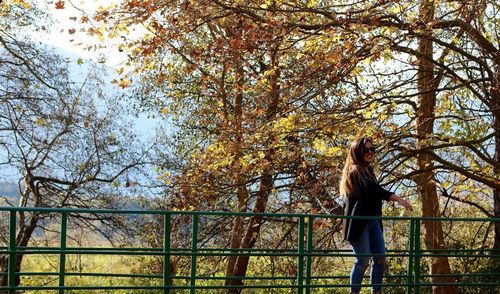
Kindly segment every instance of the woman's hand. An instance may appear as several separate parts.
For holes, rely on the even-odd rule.
[[[399,199],[398,203],[404,207],[405,207],[406,210],[413,212],[413,209],[409,202],[408,202],[404,199],[400,197],[398,197]]]
[[[404,199],[394,194],[390,196],[389,201],[393,201],[397,202],[407,210],[413,212],[413,208],[412,208],[411,204]]]

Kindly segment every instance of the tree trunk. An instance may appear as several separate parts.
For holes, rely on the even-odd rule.
[[[418,75],[419,105],[417,111],[417,122],[418,148],[424,148],[429,144],[428,140],[432,137],[433,133],[435,115],[434,111],[436,102],[436,88],[438,83],[434,80],[433,63],[433,43],[431,39],[432,29],[423,29],[423,37],[419,37],[419,52],[423,55],[418,57]],[[439,217],[440,213],[435,176],[433,169],[434,163],[432,157],[424,153],[420,153],[417,158],[418,169],[423,171],[417,178],[418,192],[420,196],[422,205],[422,215],[425,217]],[[424,243],[428,250],[437,250],[445,248],[442,226],[442,222],[432,221],[424,221],[423,224],[425,231]],[[429,266],[431,275],[437,275],[448,274],[451,272],[449,263],[447,257],[431,257],[429,260]],[[434,18],[434,4],[429,1],[423,0],[420,5],[420,20],[425,24],[432,22]],[[433,286],[433,294],[445,294],[458,293],[457,286]],[[452,277],[442,277],[436,276],[431,278],[433,283],[453,283]],[[430,253],[438,254],[443,252],[436,251]]]
[[[500,80],[499,82],[500,74],[500,65],[497,65],[497,70],[496,83],[493,84],[492,96],[493,98],[493,108],[492,112],[494,115],[495,139],[495,146],[494,161],[495,163],[494,172],[496,176],[500,175]],[[494,206],[494,218],[500,218],[500,192],[497,188],[493,190]],[[496,222],[494,228],[494,242],[493,249],[500,250],[500,222]],[[499,262],[500,258],[495,258],[493,262]],[[500,254],[500,252],[493,252],[493,254]]]
[[[242,124],[243,104],[244,70],[240,59],[237,75],[238,92],[235,98],[234,109],[234,125],[236,136],[234,166],[235,172],[235,181],[237,192],[237,201],[238,203],[237,212],[246,212],[247,209],[248,193],[246,185],[246,180],[241,168],[241,165],[238,160],[243,156],[242,147],[242,143],[243,131]],[[232,227],[230,247],[232,249],[239,249],[241,244],[244,222],[242,216],[236,216],[233,222]],[[226,277],[230,277],[235,276],[235,267],[237,256],[233,255],[228,257],[226,272]],[[233,284],[233,280],[229,278],[225,280],[225,285],[229,285]]]
[[[253,248],[256,242],[260,232],[260,228],[262,224],[262,216],[252,216],[246,228],[245,235],[241,241],[240,248],[243,249]],[[264,212],[267,204],[268,197],[272,188],[273,182],[272,177],[272,173],[268,173],[263,175],[260,183],[260,187],[255,206],[253,210],[254,213],[259,213]],[[249,261],[250,256],[237,256],[234,266],[234,269],[233,273],[235,277],[245,277]],[[232,279],[230,285],[243,285],[242,279]],[[229,289],[227,293],[240,293],[242,289]]]
[[[28,224],[21,224],[16,237],[16,247],[26,247],[28,244],[40,218],[38,213],[34,213],[31,217]],[[6,274],[8,273],[8,265],[9,259],[8,255],[4,255],[0,257],[0,271]],[[19,253],[16,254],[15,271],[20,273],[21,269],[21,264],[25,254]],[[0,286],[5,287],[8,285],[8,276],[3,274],[0,278]],[[16,276],[15,283],[16,287],[20,285],[20,277]]]
[[[231,240],[230,249],[236,249],[240,248],[242,240],[243,228],[244,224],[243,217],[239,216],[236,216],[233,222],[233,226],[231,234]],[[242,180],[239,184],[237,195],[238,199],[238,212],[245,212],[247,207],[248,193],[244,182]],[[235,271],[235,267],[237,259],[237,256],[233,255],[228,257],[226,272],[226,277],[230,277],[236,276]],[[234,281],[232,278],[227,278],[224,285],[232,285]]]
[[[273,169],[272,165],[274,154],[273,148],[269,146],[273,143],[273,136],[271,135],[267,138],[265,147],[268,148],[265,154],[264,161],[266,163],[261,176],[259,190],[257,194],[255,205],[253,211],[255,213],[260,213],[265,212],[268,199],[273,187]],[[266,113],[265,121],[272,121],[276,116],[280,95],[280,88],[278,83],[280,75],[278,67],[278,62],[277,49],[272,53],[271,62],[271,67],[274,71],[269,80],[271,88],[269,95],[268,107]],[[244,249],[253,248],[260,233],[260,229],[262,224],[262,216],[252,216],[249,221],[246,227],[246,231],[241,241],[239,248]],[[238,277],[245,277],[249,262],[249,256],[237,256],[234,266],[233,276]],[[243,285],[242,279],[231,279],[230,285]],[[228,289],[228,293],[240,293],[242,288],[235,288],[233,289]]]
[[[5,273],[5,274],[8,273],[8,255],[1,255],[0,258],[0,272]],[[7,284],[8,280],[7,275],[2,275],[0,278],[0,286],[4,287],[8,285]],[[4,293],[4,291],[1,291],[0,293]]]

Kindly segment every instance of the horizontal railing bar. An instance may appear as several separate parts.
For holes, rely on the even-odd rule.
[[[458,273],[454,274],[420,274],[420,277],[424,278],[433,277],[481,277],[496,276],[500,276],[500,272],[496,272],[498,273],[481,273],[461,274]]]
[[[69,273],[65,272],[64,275],[73,277],[76,276],[85,276],[106,277],[129,278],[161,278],[162,276],[163,275],[154,274],[156,275],[150,274],[152,275],[146,274],[131,274],[109,273]],[[16,273],[16,276],[57,276],[60,274],[57,272],[19,272],[21,273]],[[0,275],[2,275],[1,272]]]
[[[163,252],[161,248],[121,248],[107,247],[103,248],[91,247],[66,247],[66,250],[80,250],[84,252],[88,250],[95,251],[104,251],[108,250],[121,251],[144,251]],[[298,249],[267,249],[249,248],[245,249],[233,248],[199,248],[198,251],[225,251],[248,252],[296,252]],[[53,250],[55,254],[61,251],[59,247],[37,247],[31,246],[29,247],[16,247],[16,251],[22,251],[23,253],[28,250],[32,251],[37,250],[41,248],[45,250]],[[335,250],[315,250],[312,252],[352,252],[352,250],[346,249],[339,249]],[[171,251],[189,251],[189,248],[171,248],[170,252]],[[404,250],[387,250],[393,252],[407,252]],[[8,252],[7,248],[5,251],[0,251],[0,252]]]
[[[163,252],[162,248],[133,247],[118,247],[120,248],[112,247],[71,247],[69,246],[65,248],[74,250],[76,249],[84,251],[85,250],[109,250],[132,251],[138,250],[147,251],[158,251]],[[243,249],[239,248],[199,248],[198,251],[232,251],[243,252],[241,251],[250,252],[260,251],[265,252],[294,252],[298,249],[270,249],[248,248]],[[43,248],[47,250],[52,250],[56,251],[55,253],[59,252],[60,248],[58,247],[51,247],[28,246],[24,247],[16,247],[16,250],[36,250],[40,248]],[[319,249],[312,252],[353,252],[349,249],[332,249],[328,250],[324,249]],[[187,251],[192,250],[189,248],[171,248],[170,251]],[[387,250],[387,252],[408,252],[405,250]],[[7,248],[5,247],[5,248],[7,252]]]
[[[69,272],[64,274],[67,276],[88,276],[105,277],[144,278],[162,278],[162,274],[134,274],[112,273],[81,273]],[[196,279],[207,280],[222,280],[231,279],[254,280],[261,280],[284,279],[288,280],[296,278],[293,276],[226,276],[196,276]],[[20,272],[15,274],[18,276],[56,276],[60,274],[57,272]],[[343,276],[311,276],[312,279],[349,279],[349,276],[345,275]],[[397,278],[406,277],[406,275],[386,275],[385,277],[389,279],[392,278]],[[189,279],[191,276],[171,276],[171,278],[176,279]],[[0,273],[0,275],[5,275],[5,273]]]
[[[296,250],[253,249],[254,250],[240,249],[229,250],[227,249],[200,249],[193,255],[210,256],[299,256]],[[76,255],[81,254],[94,255],[98,254],[109,255],[163,255],[163,252],[155,249],[151,250],[147,248],[125,248],[89,248],[69,247],[63,251],[67,254]],[[439,253],[430,253],[437,250],[423,250],[418,254],[414,253],[413,256],[422,257],[479,257],[492,258],[491,253],[499,251],[498,249],[490,250],[483,254],[464,254],[457,250],[450,250],[447,254]],[[58,254],[62,251],[58,248],[36,247],[17,247],[15,251],[3,250],[0,253],[5,254],[14,253],[35,255],[36,254]],[[316,250],[311,253],[303,253],[302,256],[323,257],[351,257],[356,255],[350,250],[340,250],[322,251],[331,253],[320,253]],[[380,254],[379,256],[396,257],[408,257],[410,254],[403,250],[388,250],[386,254]],[[192,255],[194,254],[183,247],[182,249],[175,249],[171,251],[171,255],[181,256]],[[463,252],[478,252],[484,250],[467,250]],[[373,254],[357,255],[360,256],[378,256]],[[447,252],[445,249],[439,252]],[[335,254],[335,252],[341,253],[343,254]],[[401,255],[396,253],[401,251]]]
[[[253,253],[235,252],[175,252],[171,252],[170,256],[256,256],[263,257],[267,256],[290,257],[304,256],[305,257],[309,256],[314,257],[343,257],[368,256],[375,257],[379,256],[390,257],[409,257],[409,254],[360,254],[356,255],[353,253],[333,254],[305,253],[301,254],[297,252],[281,253],[251,252]],[[83,251],[75,250],[66,250],[63,252],[67,255],[113,255],[136,256],[141,256],[145,255],[150,256],[162,256],[165,254],[161,252],[135,251],[136,252],[128,251],[123,252],[118,250],[101,251],[103,250],[87,250]],[[487,258],[491,258],[491,254],[413,254],[413,256],[424,258],[427,257],[466,257]],[[61,251],[42,250],[29,250],[3,251],[5,254],[14,253],[29,255],[46,254],[57,254]]]
[[[97,247],[66,247],[66,250],[81,250],[83,253],[90,250],[93,251],[104,251],[108,250],[119,251],[140,251],[145,252],[149,251],[156,252],[163,252],[163,248],[148,248],[144,247],[140,248],[128,247],[115,248],[111,247],[105,247],[101,248]],[[238,248],[201,248],[197,251],[223,251],[246,252],[296,252],[298,249],[270,249],[248,248],[244,249]],[[437,249],[433,250],[420,250],[422,255],[429,252],[451,252],[455,253],[460,252],[488,252],[488,254],[499,252],[500,254],[500,249]],[[24,253],[28,250],[34,251],[39,250],[52,250],[54,254],[60,253],[60,247],[41,247],[27,246],[25,247],[16,247],[16,252],[20,252]],[[315,249],[311,252],[352,252],[352,249]],[[171,248],[171,251],[189,251],[189,248]],[[409,252],[406,250],[402,250],[395,249],[391,250],[387,250],[386,252]],[[6,247],[0,247],[0,253],[9,253]],[[447,256],[441,254],[439,256]]]
[[[414,256],[426,258],[424,257],[479,257],[490,258],[493,256],[490,254],[457,254],[459,253],[453,254],[435,254],[426,253],[422,254],[414,254]]]
[[[363,254],[355,255],[354,253],[334,254],[322,254],[306,253],[300,254],[296,252],[282,253],[268,253],[264,252],[260,253],[244,253],[232,252],[234,253],[226,252],[221,253],[207,252],[170,252],[170,256],[271,256],[294,257],[301,256],[324,257],[344,257],[367,256],[375,257],[379,256],[390,257],[407,257],[409,254]],[[125,253],[118,250],[102,251],[98,251],[88,250],[84,251],[72,250],[65,250],[64,253],[68,255],[80,255],[84,254],[89,255],[117,255],[132,256],[136,255],[161,256],[165,253],[157,252],[145,252],[141,251],[133,252],[126,251]],[[28,255],[47,254],[56,254],[60,252],[49,251],[41,249],[43,250],[5,251],[5,253],[15,253]],[[442,257],[446,255],[438,255]],[[486,256],[491,257],[491,254]]]
[[[121,210],[103,209],[87,209],[65,208],[20,207],[19,207],[0,207],[0,211],[48,212],[59,213],[65,212],[69,213],[100,214],[158,214],[162,215],[166,214],[177,215],[192,215],[215,216],[265,216],[275,218],[281,218],[285,217],[294,218],[306,217],[323,218],[332,218],[365,219],[401,220],[422,220],[445,221],[475,221],[496,222],[500,222],[500,218],[450,218],[428,217],[411,217],[397,216],[399,217],[385,216],[380,217],[378,216],[350,216],[327,214],[297,214],[275,213],[260,213],[244,212],[202,211],[175,211],[153,210],[129,210],[125,211]]]
[[[470,286],[479,287],[490,287],[494,286],[495,287],[499,287],[499,283],[498,282],[494,283],[463,283],[457,282],[455,283],[420,283],[415,285],[417,286],[424,287],[443,286],[449,286],[468,287],[472,287]]]
[[[233,288],[250,289],[289,288],[307,287],[312,288],[339,288],[350,287],[352,284],[304,284],[300,286],[296,285],[268,285],[227,285],[215,286],[217,285],[209,286],[200,285],[190,286],[179,286],[173,285],[168,287],[168,289],[197,289],[201,290],[206,289],[228,289]],[[161,289],[166,289],[166,286],[43,286],[20,286],[18,287],[0,287],[0,290],[71,290],[118,290]],[[468,287],[472,286],[477,287],[485,287],[498,286],[498,283],[385,283],[381,286],[384,288],[407,286],[432,287],[437,285],[442,286],[449,286]],[[359,285],[359,287],[371,287],[376,284],[370,285]]]
[[[131,274],[109,273],[77,273],[69,272],[64,274],[67,276],[87,276],[129,278],[162,278],[162,274]],[[196,279],[205,280],[222,280],[231,279],[254,280],[285,279],[287,280],[295,278],[293,276],[218,276],[196,276]],[[422,274],[419,276],[423,278],[436,277],[484,277],[499,276],[500,273],[473,273],[471,274],[438,274],[432,275],[426,274]],[[15,274],[18,276],[56,276],[60,274],[57,272],[20,272]],[[349,279],[349,276],[345,275],[346,276],[311,276],[311,279],[321,280],[330,279]],[[385,279],[402,278],[407,276],[405,273],[400,275],[385,275]],[[191,276],[171,276],[172,279],[189,279]],[[0,276],[8,274],[6,273],[0,273]]]

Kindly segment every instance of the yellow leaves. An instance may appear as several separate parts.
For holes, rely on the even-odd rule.
[[[36,119],[35,124],[38,126],[44,126],[46,122],[44,118],[40,117]]]
[[[322,153],[325,153],[326,149],[327,151],[327,146],[325,141],[322,139],[320,139],[316,138],[313,142],[313,148],[318,151]]]
[[[242,168],[246,169],[248,167],[255,162],[254,161],[252,154],[247,154],[239,159],[240,165],[241,163]]]
[[[292,114],[278,120],[275,124],[275,130],[281,133],[286,133],[294,130],[296,126],[296,116]]]
[[[116,29],[120,31],[127,32],[128,32],[128,26],[126,22],[120,22],[116,25]]]
[[[400,5],[396,5],[396,6],[390,9],[389,11],[394,14],[399,14],[401,11],[401,7]]]
[[[265,153],[263,151],[259,151],[258,153],[258,157],[261,159],[264,159],[265,157]]]
[[[213,171],[218,169],[227,167],[231,165],[234,161],[234,157],[231,153],[226,142],[222,142],[218,141],[209,146],[208,147],[202,157],[206,164],[208,169]]]
[[[396,5],[391,8],[389,8],[389,12],[390,12],[394,14],[406,13],[407,8],[410,6],[410,3],[405,3],[401,4],[397,2],[394,4]]]
[[[315,0],[309,0],[308,2],[307,0],[306,6],[309,8],[313,8],[317,6],[317,2],[319,1]]]
[[[101,27],[96,31],[99,33],[95,34],[99,37],[97,38],[101,41],[104,41],[105,40],[104,36],[107,31],[105,27]]]
[[[267,0],[263,2],[259,7],[263,9],[265,9],[269,8],[269,7],[272,3],[272,1],[271,0]]]
[[[12,5],[17,5],[22,7],[26,9],[29,9],[31,7],[30,3],[29,3],[25,0],[11,0],[10,3]],[[2,6],[4,7],[2,8],[7,8],[9,4],[9,1],[3,1]]]
[[[117,139],[116,135],[115,133],[111,133],[108,135],[108,139],[111,141],[116,141]]]
[[[388,49],[386,50],[384,50],[381,55],[383,58],[384,62],[391,62],[393,60],[394,56],[392,51]]]
[[[164,184],[169,185],[172,183],[171,177],[172,177],[170,173],[168,172],[163,172],[163,173],[157,176],[157,179],[163,182]]]
[[[129,86],[132,82],[132,80],[126,77],[122,78],[121,77],[119,84],[118,82],[118,86],[122,88],[123,89]]]
[[[328,146],[328,143],[326,139],[322,138],[315,138],[313,142],[313,149],[323,156],[329,157],[333,157],[340,156],[343,154],[343,149],[337,146]]]
[[[451,144],[455,144],[461,141],[463,141],[459,138],[457,138],[450,136],[449,135],[448,140]]]
[[[168,115],[169,113],[170,112],[168,107],[163,107],[161,110],[161,114],[164,115]]]
[[[131,85],[132,81],[131,79],[126,76],[119,79],[121,80],[118,81],[115,79],[111,81],[111,83],[116,84],[121,88],[124,89]]]
[[[84,62],[82,58],[78,58],[76,62],[78,65],[82,65]]]
[[[22,0],[18,2],[21,2],[21,6],[26,9],[31,8],[31,4],[26,1],[22,1]]]

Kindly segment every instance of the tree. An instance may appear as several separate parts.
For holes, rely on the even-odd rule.
[[[346,138],[338,136],[341,129],[356,135],[344,123],[351,114],[347,111],[335,114],[317,112],[319,105],[329,104],[333,107],[345,107],[341,97],[345,92],[336,88],[345,77],[354,76],[355,64],[367,53],[369,40],[359,40],[356,32],[332,29],[314,34],[305,34],[296,27],[285,26],[279,15],[279,6],[270,3],[265,13],[256,13],[254,19],[246,17],[231,6],[210,1],[159,3],[153,6],[143,6],[140,1],[129,1],[114,10],[101,12],[97,18],[105,24],[110,36],[124,36],[122,50],[130,50],[130,62],[136,73],[141,73],[146,94],[142,103],[172,117],[177,124],[180,153],[186,152],[185,163],[182,173],[166,177],[177,193],[172,200],[172,207],[179,209],[219,209],[225,207],[230,210],[261,212],[267,211],[270,202],[276,204],[272,210],[289,209],[299,202],[311,202],[317,207],[325,206],[331,211],[339,213],[341,209],[331,183],[336,183],[338,174],[328,166],[330,159],[340,157],[343,150],[336,145],[345,143]],[[231,248],[252,248],[257,242],[263,218],[256,216],[246,220],[235,218],[231,227],[232,235]],[[240,256],[229,259],[226,272],[228,276],[244,277],[248,264],[248,257]],[[126,39],[127,30],[142,26],[150,30],[139,40]],[[242,284],[241,280],[227,280],[226,284]],[[340,163],[334,167],[340,170]]]
[[[316,189],[310,184],[336,182],[335,175],[342,163],[341,146],[361,129],[373,123],[385,145],[382,166],[387,183],[403,179],[417,184],[421,201],[426,203],[421,214],[428,216],[440,216],[439,201],[452,199],[473,205],[489,215],[483,204],[447,194],[446,171],[497,191],[497,163],[491,153],[492,139],[499,129],[484,127],[495,118],[498,70],[489,70],[498,58],[498,51],[492,41],[498,35],[495,25],[498,18],[494,2],[485,1],[475,3],[427,1],[365,1],[353,3],[349,1],[247,1],[176,1],[145,6],[142,1],[128,1],[115,10],[102,12],[98,18],[108,26],[110,36],[123,35],[122,50],[129,49],[132,63],[145,77],[147,88],[156,99],[143,101],[177,118],[182,149],[188,156],[183,174],[172,178],[179,195],[172,201],[176,207],[203,209],[222,207],[243,211],[252,208],[260,212],[271,197],[290,200],[274,210],[287,209],[290,204],[304,200],[314,202],[326,190]],[[441,225],[426,221],[426,247],[431,251],[444,245]],[[258,236],[261,219],[247,220],[246,238],[232,240],[234,247],[246,243],[252,245],[252,238]],[[434,257],[430,261],[431,273],[450,273],[448,260]],[[149,30],[143,39],[127,40],[127,30],[142,25]],[[243,232],[244,220],[235,219],[233,233]],[[433,292],[456,292],[456,287],[436,286]],[[226,274],[235,273],[231,268],[238,262],[231,258]],[[466,161],[454,156],[455,151],[465,155]],[[397,73],[393,75],[389,63],[395,64]],[[442,277],[434,276],[433,282],[443,282]],[[479,115],[480,120],[474,122],[469,118]],[[438,197],[437,188],[442,190],[443,197]],[[190,195],[205,195],[201,199]]]
[[[472,179],[497,190],[495,170],[497,164],[491,154],[491,139],[497,128],[488,130],[483,127],[494,121],[496,108],[495,95],[496,73],[488,68],[496,68],[497,50],[491,40],[498,34],[495,24],[498,17],[495,4],[488,1],[467,4],[462,2],[432,3],[425,1],[405,3],[394,1],[375,1],[368,3],[330,5],[325,1],[309,9],[304,5],[298,5],[281,10],[283,14],[296,16],[310,14],[322,17],[324,21],[315,23],[297,22],[287,23],[314,32],[329,27],[349,26],[357,28],[361,25],[371,29],[369,35],[378,36],[379,42],[374,45],[371,57],[372,65],[381,57],[404,66],[406,56],[411,64],[392,79],[386,69],[381,69],[373,79],[379,90],[368,91],[367,99],[360,104],[359,110],[371,112],[375,120],[382,119],[381,125],[392,123],[407,125],[405,129],[393,128],[388,130],[391,143],[388,147],[400,153],[394,158],[390,152],[386,158],[392,172],[416,181],[422,203],[429,206],[423,208],[423,216],[435,216],[440,213],[436,182],[428,179],[435,178],[436,169],[459,173],[466,179]],[[443,243],[438,224],[426,223],[426,244],[429,251]],[[395,107],[399,105],[407,105],[414,116],[399,121],[380,117],[376,107],[383,106],[389,116],[394,113],[400,116],[406,112],[405,108]],[[256,6],[248,3],[235,3],[232,7],[248,17],[255,19]],[[435,273],[449,272],[449,265],[442,259],[431,260],[431,271]],[[449,149],[462,151],[468,161],[458,161]],[[407,173],[408,159],[417,159],[417,167]],[[435,287],[435,292],[448,291],[457,291],[452,287]],[[493,215],[477,203],[472,203],[474,207],[480,208],[488,216]],[[439,45],[439,54],[433,55],[433,44]],[[452,199],[472,204],[463,197],[453,197]],[[435,120],[438,115],[440,130],[436,130]],[[471,117],[481,117],[478,123],[471,121]],[[456,105],[450,108],[450,95]],[[442,196],[450,198],[445,188]],[[475,102],[467,101],[463,97],[473,98]],[[410,77],[406,80],[401,80],[402,76]],[[435,112],[438,105],[440,113]],[[435,166],[433,161],[437,161],[439,165]],[[417,72],[412,78],[411,72]],[[419,101],[413,100],[418,95]],[[395,55],[394,51],[402,53]],[[398,171],[397,167],[404,168]]]
[[[106,97],[102,80],[98,77],[103,74],[96,68],[90,70],[81,83],[70,80],[69,64],[60,56],[22,36],[16,34],[13,27],[2,27],[0,38],[1,49],[0,54],[0,113],[0,143],[1,165],[19,174],[20,202],[15,206],[28,207],[114,208],[123,205],[115,195],[116,186],[131,186],[134,181],[134,171],[146,162],[146,149],[133,143],[134,137],[127,122],[120,118],[119,104]],[[37,228],[42,228],[59,221],[54,215],[36,212],[32,213],[19,212],[16,236],[16,246],[21,247],[27,246]],[[122,219],[98,214],[72,215],[68,217],[78,219],[77,225],[90,227],[111,238],[115,228],[123,230]],[[0,260],[0,271],[7,272],[8,256],[2,256]],[[24,254],[16,254],[16,271],[20,271]],[[15,6],[4,17],[14,17]],[[2,287],[7,284],[6,275],[1,280]],[[3,233],[2,242],[7,242]],[[29,11],[23,13],[31,15]]]

